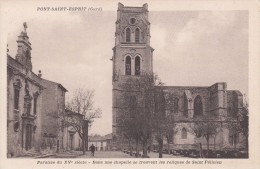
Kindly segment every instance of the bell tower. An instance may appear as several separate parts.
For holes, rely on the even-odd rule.
[[[112,82],[113,86],[112,93],[113,101],[112,105],[113,117],[112,131],[113,139],[113,143],[116,148],[122,148],[123,138],[122,134],[120,131],[121,126],[119,125],[119,121],[122,120],[122,110],[124,107],[122,99],[122,93],[125,92],[121,84],[125,82],[129,78],[142,78],[142,74],[143,75],[147,73],[149,74],[153,73],[153,53],[154,49],[150,45],[150,24],[148,14],[148,6],[149,5],[145,4],[141,7],[129,7],[122,4],[118,2],[117,18],[116,23],[115,41],[115,45],[113,49],[113,73]]]
[[[16,56],[16,60],[19,62],[29,70],[32,71],[31,53],[32,48],[31,47],[31,43],[29,42],[29,38],[27,34],[27,25],[25,21],[23,24],[24,28],[24,32],[23,30],[18,37],[17,44],[18,44],[18,48]]]

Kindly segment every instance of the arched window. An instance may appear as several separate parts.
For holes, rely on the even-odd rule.
[[[178,98],[174,98],[174,113],[178,113],[179,109],[178,105],[179,99]]]
[[[126,42],[130,42],[131,36],[130,32],[130,28],[127,28],[126,31]]]
[[[136,57],[135,58],[135,75],[140,75],[140,57],[138,56]]]
[[[21,83],[20,79],[18,79],[14,82],[13,86],[14,84],[14,109],[18,110],[19,108],[19,103],[20,93]]]
[[[125,74],[127,75],[131,75],[131,57],[129,56],[126,57],[125,66]]]
[[[140,32],[139,28],[136,28],[135,33],[135,43],[139,43],[140,41]]]
[[[203,106],[201,96],[196,96],[196,97],[194,101],[194,117],[198,116],[202,116],[203,114]]]
[[[182,128],[181,135],[182,140],[183,139],[187,139],[187,132],[186,128]]]
[[[14,88],[14,109],[18,110],[19,108],[19,95],[20,89],[18,88]]]
[[[238,133],[230,132],[229,133],[229,142],[232,146],[236,146],[238,144],[239,140],[239,134]]]

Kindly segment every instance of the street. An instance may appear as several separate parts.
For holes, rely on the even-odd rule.
[[[94,157],[92,156],[90,151],[87,151],[85,155],[82,154],[82,151],[74,151],[70,152],[66,152],[58,153],[50,156],[42,157],[45,158],[135,158],[134,156],[130,156],[130,155],[125,153],[121,151],[96,151]],[[169,155],[167,154],[163,154],[163,158],[180,158],[180,156]],[[151,152],[147,154],[151,157],[149,158],[158,158],[158,153]]]

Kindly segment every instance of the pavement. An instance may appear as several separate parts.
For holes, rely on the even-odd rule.
[[[41,157],[42,158],[137,158],[134,156],[130,156],[130,154],[125,153],[121,151],[96,151],[94,157],[92,156],[90,151],[87,151],[85,155],[82,154],[82,151],[73,151],[69,152],[64,152],[55,154],[51,156]],[[159,156],[159,154],[157,153],[151,152],[147,154],[151,158],[158,158]],[[163,158],[180,158],[180,156],[169,155],[167,154],[163,154]],[[40,158],[39,156],[38,158]]]

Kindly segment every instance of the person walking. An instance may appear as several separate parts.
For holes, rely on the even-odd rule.
[[[94,155],[96,147],[92,144],[90,147],[91,154],[94,158]]]

